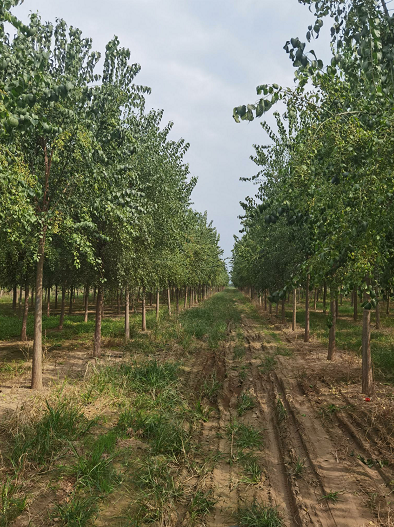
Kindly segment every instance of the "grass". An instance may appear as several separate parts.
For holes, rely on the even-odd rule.
[[[69,449],[70,442],[84,435],[95,422],[86,419],[83,414],[80,407],[71,401],[62,399],[52,406],[46,401],[46,411],[39,421],[30,424],[22,428],[13,438],[13,448],[10,457],[13,467],[21,467],[27,463],[39,466],[46,466],[51,464],[54,460],[55,456],[60,456],[64,451]]]
[[[274,369],[276,365],[276,361],[275,357],[271,355],[266,355],[263,359],[260,365],[259,366],[259,370],[263,373],[268,373]]]
[[[279,422],[282,422],[287,419],[287,411],[280,397],[277,397],[276,406],[276,411],[278,418]]]
[[[214,371],[204,382],[202,386],[201,395],[206,398],[212,403],[216,403],[218,395],[223,384],[219,382],[216,377],[216,371]]]
[[[297,458],[294,464],[293,473],[294,477],[296,478],[300,478],[302,475],[304,471],[305,467],[305,460],[301,458]]]
[[[56,505],[56,509],[52,516],[55,520],[60,521],[62,525],[70,527],[82,527],[86,526],[88,522],[97,516],[98,512],[98,501],[96,497],[92,496],[79,496],[78,494],[74,494],[70,500],[64,503]]]
[[[213,496],[213,490],[206,491],[198,490],[194,495],[191,501],[189,509],[191,521],[194,523],[198,520],[200,520],[205,516],[212,510],[215,505],[217,501]]]
[[[339,500],[340,491],[332,491],[321,497],[318,501],[324,501],[328,502],[337,503]]]
[[[12,523],[25,509],[27,498],[19,496],[20,492],[20,486],[15,482],[11,478],[7,477],[1,486],[0,505],[0,527],[6,527]]]
[[[238,519],[239,527],[281,527],[284,525],[282,520],[276,507],[262,505],[255,502],[249,507],[240,509],[238,515]]]
[[[240,449],[250,449],[261,448],[264,443],[263,437],[261,431],[256,429],[251,426],[240,423],[234,420],[231,424],[226,427],[226,432],[230,440],[233,441],[235,446]]]
[[[249,410],[254,408],[256,404],[256,399],[252,396],[248,394],[244,393],[243,393],[238,397],[237,406],[237,410],[238,416],[242,416],[243,415]]]
[[[240,482],[248,484],[259,484],[261,481],[262,471],[259,464],[257,459],[252,454],[248,453],[242,453],[239,457],[239,461],[243,468],[245,473],[245,475],[241,477]]]

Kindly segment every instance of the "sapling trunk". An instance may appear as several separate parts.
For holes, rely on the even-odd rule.
[[[336,299],[332,298],[330,304],[330,319],[331,325],[329,329],[329,338],[328,351],[327,360],[332,360],[334,359],[336,344],[336,311],[335,300]]]
[[[387,293],[387,297],[386,310],[386,314],[389,315],[390,313],[390,291],[388,288]]]
[[[358,316],[358,292],[356,287],[353,292],[353,318],[355,322],[357,322]]]
[[[101,284],[97,287],[96,304],[96,312],[95,325],[94,344],[93,357],[100,357],[101,351],[101,329],[102,325],[103,305],[103,287]]]
[[[37,267],[36,270],[36,282],[35,286],[36,296],[34,323],[34,339],[33,348],[32,371],[32,380],[31,389],[40,390],[43,388],[42,375],[42,311],[43,291],[42,287],[43,281],[44,257],[45,245],[45,232],[44,232],[39,242]]]
[[[374,391],[373,375],[372,366],[371,352],[370,339],[371,335],[370,324],[370,309],[363,308],[363,320],[362,343],[362,393],[368,396],[372,395]],[[369,301],[369,295],[366,293],[364,293],[364,300],[365,302]]]
[[[56,283],[55,288],[55,298],[54,309],[57,310],[58,304],[58,286]]]
[[[86,323],[88,322],[89,304],[89,286],[87,285],[85,286],[84,305],[84,322]]]
[[[14,312],[16,311],[17,301],[17,284],[14,284],[13,289],[13,297],[12,308]]]
[[[297,290],[295,287],[293,290],[293,304],[292,323],[292,331],[295,331],[296,329],[296,321],[297,303]]]
[[[130,300],[129,287],[130,286],[126,285],[125,290],[125,341],[127,342],[130,338]]]
[[[74,288],[72,285],[70,288],[69,305],[69,315],[73,314],[72,313],[73,303],[73,294]]]
[[[145,287],[143,287],[142,290],[142,331],[146,331],[146,298]]]
[[[285,296],[282,300],[282,324],[285,324],[286,322],[285,307],[285,303],[286,299]]]
[[[176,302],[176,314],[179,315],[179,288],[176,288],[175,294]]]
[[[188,289],[189,288],[185,287],[184,305],[184,309],[188,308],[187,307]]]
[[[29,299],[29,286],[27,281],[26,280],[25,290],[25,294],[24,307],[22,323],[21,338],[22,342],[27,340],[27,321],[28,317]]]
[[[380,323],[380,308],[378,294],[379,290],[377,287],[375,291],[376,293],[376,308],[375,312],[376,324],[375,328],[379,330],[381,326]]]
[[[171,310],[171,294],[169,286],[167,289],[167,297],[168,311],[168,315],[170,316],[172,315]]]
[[[62,330],[63,328],[65,312],[65,307],[66,291],[66,287],[64,284],[62,287],[61,303],[61,307],[59,323],[59,330]]]
[[[306,285],[305,298],[305,329],[304,340],[305,342],[309,342],[310,336],[310,322],[309,301],[309,291],[310,275],[308,272],[307,277]]]
[[[47,294],[47,315],[49,318],[50,314],[50,297],[51,289],[52,288],[48,287]]]
[[[327,286],[326,282],[324,282],[323,293],[323,313],[326,314],[327,310],[326,306],[327,294]]]
[[[315,287],[314,294],[314,310],[316,313],[317,305],[317,290]]]
[[[159,289],[157,289],[156,294],[156,321],[160,320],[159,319],[160,309],[160,294]]]

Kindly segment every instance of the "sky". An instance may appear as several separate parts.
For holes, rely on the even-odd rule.
[[[241,207],[238,203],[248,196],[253,196],[257,190],[252,183],[239,181],[239,177],[251,177],[259,169],[249,158],[254,153],[253,144],[268,144],[268,139],[258,120],[236,124],[232,117],[232,111],[235,106],[255,102],[257,98],[255,87],[261,84],[277,83],[283,86],[293,86],[294,68],[283,47],[286,41],[297,36],[302,40],[313,17],[306,6],[299,4],[298,0],[33,0],[27,0],[13,12],[25,22],[30,12],[38,11],[43,19],[54,22],[56,18],[63,18],[67,23],[80,28],[85,36],[93,39],[93,49],[103,52],[106,44],[116,34],[122,45],[131,50],[131,62],[140,64],[142,69],[135,82],[152,88],[152,93],[147,99],[146,108],[164,109],[164,122],[173,121],[172,139],[184,138],[191,145],[186,157],[192,175],[199,179],[192,196],[193,208],[201,212],[206,211],[220,235],[220,244],[226,257],[230,257],[235,235],[239,235]],[[319,56],[327,57],[328,42],[324,37],[312,45]],[[268,115],[265,120],[273,124],[272,116]]]

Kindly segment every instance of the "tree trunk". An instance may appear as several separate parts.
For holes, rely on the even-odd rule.
[[[47,315],[49,318],[50,314],[50,297],[51,289],[52,288],[48,287],[47,292]]]
[[[73,314],[72,313],[73,294],[74,288],[72,285],[70,288],[69,306],[69,315]]]
[[[145,287],[143,287],[142,290],[142,331],[146,331],[146,298]]]
[[[362,343],[362,393],[371,396],[374,391],[371,352],[370,339],[371,335],[370,324],[370,310],[366,309],[363,309],[363,320]],[[364,301],[368,301],[370,296],[364,293]]]
[[[323,313],[326,314],[327,310],[326,306],[327,294],[327,286],[326,282],[324,282],[323,295]]]
[[[94,344],[93,357],[100,357],[101,351],[101,328],[102,324],[103,302],[103,288],[101,284],[97,287],[96,304],[96,312],[95,325]]]
[[[157,289],[156,294],[156,321],[160,320],[159,319],[160,311],[160,293],[159,289]]]
[[[386,310],[386,314],[389,315],[390,313],[390,291],[388,288],[387,293],[387,299]]]
[[[309,291],[310,275],[308,272],[306,284],[305,299],[305,329],[304,342],[309,342],[310,334],[310,322],[309,301]]]
[[[179,315],[179,288],[176,288],[175,294],[176,300],[176,314]]]
[[[317,290],[315,287],[314,294],[314,310],[316,313],[317,307]]]
[[[171,310],[171,298],[170,289],[168,286],[167,291],[167,297],[168,309],[168,313],[170,317],[172,315]]]
[[[64,319],[65,313],[65,307],[66,291],[66,287],[67,286],[63,285],[62,286],[61,306],[61,307],[59,323],[59,328],[57,329],[62,330],[63,328]]]
[[[375,326],[377,330],[379,330],[381,326],[380,323],[380,308],[378,295],[379,289],[377,288],[375,289],[376,293],[376,309],[375,314],[376,320],[376,324]]]
[[[56,283],[55,290],[55,300],[54,309],[57,310],[58,304],[58,286]]]
[[[357,322],[358,316],[358,295],[357,288],[355,288],[353,292],[353,318],[355,322]]]
[[[13,295],[12,308],[14,312],[16,311],[17,301],[17,284],[14,284],[13,289]]]
[[[25,290],[25,294],[24,307],[22,323],[21,338],[22,342],[27,340],[27,321],[28,317],[29,299],[29,286],[27,281],[26,280]]]
[[[339,302],[338,297],[335,301],[336,313],[336,318],[339,318]]]
[[[185,287],[185,291],[184,304],[184,309],[188,308],[187,307],[187,301],[188,293],[188,289],[189,288]]]
[[[297,288],[293,289],[293,304],[292,323],[292,331],[295,331],[296,329],[296,321],[297,303]]]
[[[35,283],[36,298],[34,320],[34,339],[33,348],[32,371],[32,378],[31,389],[40,390],[43,388],[42,375],[42,311],[43,291],[42,289],[43,279],[44,257],[45,247],[45,230],[39,242],[37,267],[36,270],[36,285]]]
[[[265,289],[264,294],[264,311],[267,311],[267,292]]]
[[[117,314],[120,315],[121,313],[121,297],[119,289],[117,289]]]
[[[85,286],[84,305],[84,322],[86,323],[88,322],[89,304],[89,285],[87,285]]]
[[[335,300],[336,299],[332,298],[330,304],[330,310],[331,322],[332,324],[329,330],[329,338],[328,351],[327,360],[332,360],[334,359],[336,344],[336,309]]]
[[[129,314],[130,308],[130,300],[129,287],[130,286],[126,285],[125,290],[125,341],[127,342],[130,338],[130,312]]]
[[[282,313],[281,311],[282,319],[282,324],[285,324],[286,322],[285,305],[286,298],[284,297],[282,300]]]

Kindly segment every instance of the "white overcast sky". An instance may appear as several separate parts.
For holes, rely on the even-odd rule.
[[[130,49],[132,62],[140,63],[142,69],[135,82],[152,87],[152,95],[147,98],[147,107],[164,109],[164,121],[174,121],[173,139],[183,138],[192,145],[186,157],[192,175],[199,177],[192,198],[195,210],[207,211],[221,237],[221,244],[226,256],[230,256],[234,234],[238,234],[240,226],[238,216],[243,211],[238,203],[248,195],[254,195],[255,189],[251,183],[240,182],[239,177],[249,177],[257,172],[257,168],[249,158],[253,153],[253,144],[265,144],[267,139],[258,122],[236,124],[232,117],[232,107],[257,100],[255,86],[264,83],[276,83],[287,86],[293,85],[293,67],[283,47],[287,39],[298,36],[303,40],[308,26],[313,19],[306,6],[300,5],[297,0],[57,0],[27,0],[13,12],[25,21],[30,11],[38,11],[44,20],[63,18],[70,25],[79,27],[85,36],[93,38],[93,48],[103,52],[106,44],[115,34],[119,37],[122,45]],[[328,42],[316,41],[313,46],[316,51],[324,49],[321,54],[327,57]]]

